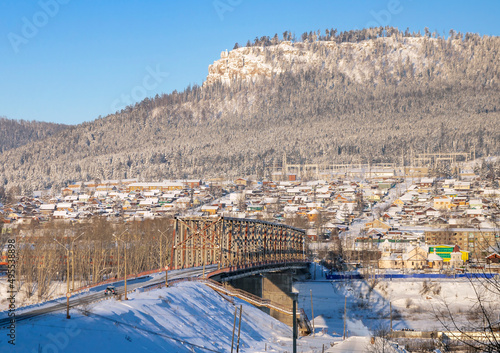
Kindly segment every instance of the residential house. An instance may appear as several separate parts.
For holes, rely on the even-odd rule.
[[[455,189],[459,191],[467,191],[471,189],[471,182],[461,181],[457,181],[454,186]]]
[[[206,214],[209,215],[213,215],[217,214],[218,210],[219,210],[219,206],[205,205],[201,207],[201,211]]]
[[[45,215],[51,215],[56,209],[57,204],[41,204],[39,208],[40,212]]]
[[[452,206],[452,200],[450,197],[444,196],[437,196],[439,197],[435,197],[433,201],[433,205],[434,209],[439,210],[449,210]]]
[[[488,264],[492,264],[492,263],[496,264],[500,263],[500,254],[496,253],[492,253],[486,257],[486,263]]]
[[[376,219],[371,222],[367,222],[365,225],[365,229],[369,229],[373,228],[380,229],[387,231],[392,227],[388,224],[378,219]]]
[[[427,250],[417,245],[412,247],[406,252],[402,255],[403,261],[403,267],[409,269],[422,269],[426,267],[428,260],[427,261],[428,254]]]
[[[245,187],[249,185],[250,181],[244,178],[239,178],[235,180],[234,179],[234,184],[240,186],[245,186]]]

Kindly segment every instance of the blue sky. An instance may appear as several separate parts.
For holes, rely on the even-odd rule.
[[[336,27],[339,31],[378,25],[388,25],[423,32],[424,26],[443,34],[452,28],[456,31],[478,33],[484,35],[500,35],[500,1],[439,1],[395,0],[372,1],[216,0],[199,1],[107,0],[43,0],[37,1],[7,0],[0,3],[0,115],[12,119],[36,120],[75,124],[105,116],[145,97],[183,89],[190,84],[201,84],[208,73],[208,65],[220,57],[220,51],[233,48],[235,41],[242,45],[258,36],[281,34],[286,30],[294,32],[298,38],[305,31]]]

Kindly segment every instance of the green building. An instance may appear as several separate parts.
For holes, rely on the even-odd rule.
[[[445,262],[449,262],[450,260],[450,254],[453,252],[454,246],[448,245],[437,245],[433,246],[429,246],[429,253],[433,253],[435,249],[436,254],[442,258],[444,263]],[[460,251],[462,255],[462,259],[464,262],[469,260],[469,252],[467,251],[460,250]]]

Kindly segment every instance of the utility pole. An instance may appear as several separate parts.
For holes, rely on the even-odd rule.
[[[124,284],[124,300],[128,300],[127,293],[127,243],[114,234],[113,233],[113,237],[120,241],[124,244],[124,267],[125,267],[124,271],[125,275]],[[127,230],[125,230],[120,236],[129,231]]]
[[[236,353],[239,353],[239,348],[240,336],[241,326],[242,310],[242,305],[240,305],[239,321],[238,326],[238,331],[237,346]]]
[[[347,297],[345,296],[344,314],[344,318],[343,333],[343,338],[345,341],[346,335],[346,301]]]
[[[159,234],[160,232],[159,240],[160,250],[159,248],[160,252],[160,266],[158,267],[162,268],[163,267],[162,256],[162,234],[160,230],[158,229]]]
[[[120,278],[120,253],[119,249],[118,242],[116,242],[117,259],[117,275],[116,273],[117,278]]]
[[[162,247],[162,238],[164,234],[160,229],[157,229],[157,230],[160,234],[160,239],[159,237],[160,243],[160,269],[165,269],[165,286],[168,287],[168,272],[169,268],[167,264],[164,268],[163,265],[162,254],[163,256]]]
[[[67,280],[67,290],[66,295],[67,301],[66,299],[67,309],[67,319],[70,319],[69,310],[70,287],[70,277],[69,279],[70,273],[69,263],[70,257],[70,250],[56,239],[57,238],[54,238],[54,242],[55,240],[59,245],[65,249],[66,253],[67,270],[66,274]]]
[[[124,286],[125,294],[124,299],[127,300],[128,300],[127,295],[127,245],[124,241],[125,249],[125,282]]]
[[[313,304],[312,293],[312,289],[310,289],[311,306],[312,316],[313,333],[313,337],[315,337],[315,332],[314,317]]]
[[[69,313],[69,299],[71,295],[71,293],[69,292],[66,293],[67,301],[67,317],[65,318],[70,319],[71,317]]]
[[[85,233],[81,233],[79,236],[72,240],[71,244],[69,248],[69,249],[71,256],[72,278],[71,292],[73,292],[75,288],[74,283],[74,266],[75,268],[74,259],[74,249],[73,251],[74,242]],[[68,261],[69,263],[69,259],[68,257]],[[68,275],[69,277],[69,273],[68,271]],[[65,248],[66,250],[66,247]]]
[[[71,292],[73,292],[75,287],[74,286],[74,266],[75,268],[74,259],[74,252],[72,248],[71,250],[71,254],[72,270],[72,281]]]
[[[234,343],[234,338],[236,323],[237,313],[237,309],[238,311],[237,307],[235,307],[234,318],[233,327],[232,336],[231,353],[233,353]]]
[[[69,300],[70,296],[69,283],[69,249],[67,252],[67,291],[66,295],[67,299],[67,319],[70,319],[69,310]]]
[[[85,233],[81,233],[79,236],[72,240],[74,241],[71,242],[72,262],[72,287],[71,292],[73,292],[75,288],[74,283],[74,252],[73,248],[74,246],[74,242],[84,234]]]
[[[160,239],[159,237],[160,243],[160,264],[159,268],[163,268],[163,257],[162,244],[162,240],[166,232],[163,232],[159,229],[156,230],[160,233]]]
[[[297,319],[296,315],[297,301],[297,294],[294,294],[293,297],[293,309],[292,307],[293,313],[293,353],[297,353],[297,347],[296,343],[297,339]]]
[[[392,303],[390,300],[390,330],[392,334],[393,328],[392,313]]]

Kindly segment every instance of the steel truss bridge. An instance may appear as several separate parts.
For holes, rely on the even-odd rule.
[[[247,268],[256,268],[266,266],[277,266],[301,262],[305,262],[305,231],[291,226],[253,219],[246,219],[226,217],[177,217],[175,221],[171,259],[171,269],[177,269],[210,265],[218,265],[218,270],[226,269],[231,272],[237,270]]]
[[[170,276],[170,283],[177,281],[201,276],[205,277],[205,265],[209,273],[208,277],[218,278],[222,282],[266,272],[271,272],[300,269],[307,266],[304,249],[305,234],[304,230],[285,225],[258,220],[221,217],[184,217],[175,219],[170,270],[180,270]],[[76,297],[68,301],[66,305],[60,301],[55,301],[54,305],[28,310],[16,316],[16,321],[27,319],[62,310],[68,306],[72,307],[102,300],[104,295],[101,290],[92,290],[89,294],[81,297]],[[151,289],[165,286],[165,279],[153,278],[131,284],[129,292],[137,288]],[[10,323],[10,317],[0,317],[0,328],[5,327]],[[111,281],[92,286],[96,288]],[[121,284],[116,284],[122,294]],[[199,267],[203,266],[203,272]]]

